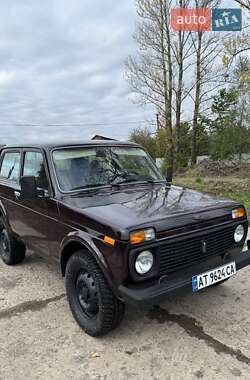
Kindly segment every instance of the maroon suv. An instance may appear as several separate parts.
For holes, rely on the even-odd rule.
[[[80,144],[25,146],[12,146],[1,148],[0,165],[0,254],[4,262],[9,265],[18,264],[25,258],[26,248],[54,259],[60,263],[62,274],[66,279],[66,291],[71,310],[77,322],[89,334],[93,336],[104,334],[117,326],[124,316],[124,303],[143,304],[154,304],[168,295],[184,291],[198,292],[204,288],[224,282],[242,268],[250,264],[250,251],[241,252],[247,236],[248,222],[245,207],[239,203],[216,198],[206,194],[171,185],[171,178],[163,178],[153,161],[141,147],[135,144],[105,141],[93,141]]]

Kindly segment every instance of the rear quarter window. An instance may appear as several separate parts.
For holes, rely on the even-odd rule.
[[[12,181],[12,182],[17,183],[19,182],[20,165],[21,159],[21,154],[18,152],[8,152],[3,155],[3,157],[0,172],[0,179]]]

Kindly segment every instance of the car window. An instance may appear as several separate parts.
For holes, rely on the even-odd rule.
[[[37,186],[42,189],[48,190],[48,181],[45,168],[43,155],[39,152],[32,151],[30,152],[26,152],[25,155],[24,161],[23,176],[32,176],[36,178]]]
[[[17,152],[8,152],[10,153],[5,153],[3,159],[0,172],[0,179],[5,179],[17,183],[19,182],[20,162],[21,154]]]

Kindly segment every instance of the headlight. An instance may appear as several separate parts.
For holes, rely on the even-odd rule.
[[[138,255],[135,262],[135,268],[136,272],[140,275],[144,275],[149,272],[152,268],[154,263],[154,259],[153,254],[149,251],[144,251]]]
[[[150,241],[155,239],[155,231],[153,228],[149,228],[147,229],[141,230],[133,232],[130,233],[130,243],[133,244],[138,244],[142,243],[146,241]]]
[[[243,238],[245,233],[244,226],[242,225],[238,225],[235,231],[234,235],[234,239],[236,243],[240,243],[241,242]]]

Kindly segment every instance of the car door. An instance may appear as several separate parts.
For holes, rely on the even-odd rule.
[[[0,206],[6,218],[6,222],[12,233],[15,234],[17,233],[16,228],[16,194],[20,194],[20,181],[21,159],[21,150],[11,149],[7,149],[2,152],[1,156],[0,173]]]
[[[43,190],[44,195],[39,195],[35,198],[29,199],[23,199],[20,192],[16,194],[16,202],[18,206],[15,212],[15,230],[18,235],[21,236],[27,247],[34,251],[45,255],[49,255],[48,230],[48,196],[50,192],[50,186],[47,167],[45,157],[43,151],[38,149],[23,150],[23,163],[21,173],[22,176],[34,176],[39,190]]]

